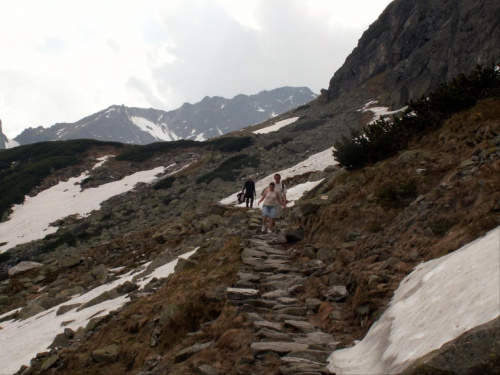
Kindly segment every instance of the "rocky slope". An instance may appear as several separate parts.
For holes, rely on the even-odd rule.
[[[403,279],[419,264],[451,253],[500,226],[500,169],[499,97],[484,98],[476,105],[453,115],[441,127],[418,134],[407,147],[393,156],[352,172],[336,165],[324,151],[351,128],[359,129],[385,111],[372,101],[387,93],[387,74],[377,74],[335,99],[323,97],[284,114],[208,143],[162,143],[147,146],[94,145],[82,153],[78,163],[55,170],[31,191],[32,196],[58,183],[79,176],[88,169],[88,177],[77,181],[84,193],[143,170],[166,167],[158,177],[160,180],[144,182],[103,202],[101,208],[84,216],[72,215],[52,223],[55,233],[0,253],[0,341],[8,343],[0,354],[5,356],[14,372],[23,364],[20,374],[328,374],[328,354],[363,339],[374,322],[379,321]],[[414,363],[406,372],[416,374],[437,369],[448,373],[472,373],[499,367],[497,320],[450,338],[451,342]],[[224,198],[234,196],[249,175],[268,184],[270,174],[280,170],[291,195],[296,194],[275,234],[260,234],[260,211],[216,203]],[[16,163],[1,163],[2,176],[13,175],[21,168]],[[442,291],[450,286],[435,286],[437,298],[444,311],[454,305],[439,300]],[[480,345],[466,345],[479,337],[488,340],[488,351]],[[38,323],[43,322],[49,329],[41,341]],[[0,152],[0,161],[16,149]],[[26,155],[37,146],[22,146]],[[467,274],[469,267],[466,263],[459,271]]]
[[[121,106],[112,106],[104,110],[73,123],[59,123],[47,128],[40,127],[27,129],[14,139],[21,144],[28,144],[45,141],[76,139],[94,139],[135,144],[145,144],[161,141],[170,141],[180,139],[188,139],[203,140],[219,136],[268,119],[315,99],[316,95],[307,88],[284,87],[268,91],[263,91],[255,95],[238,95],[230,100],[220,97],[206,97],[200,102],[193,104],[186,103],[178,109],[166,112],[154,109],[132,108]]]
[[[428,91],[436,88],[439,83],[449,80],[459,74],[473,69],[476,64],[488,65],[500,63],[500,50],[497,45],[500,38],[500,29],[498,21],[500,17],[500,4],[493,0],[482,0],[478,1],[462,0],[454,2],[430,0],[396,0],[391,3],[380,16],[363,34],[357,46],[331,80],[328,91],[324,93],[329,100],[334,99],[363,84],[371,78],[383,73],[386,92],[381,95],[381,101],[384,105],[400,107],[408,100],[417,98]]]

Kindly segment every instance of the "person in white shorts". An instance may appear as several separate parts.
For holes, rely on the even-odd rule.
[[[262,209],[263,221],[262,232],[268,233],[273,232],[277,205],[279,205],[286,209],[286,207],[282,200],[280,195],[275,189],[275,183],[271,182],[261,198],[258,202],[258,206],[263,201],[264,201]]]
[[[287,201],[286,196],[287,191],[286,187],[282,181],[281,183],[281,175],[278,173],[274,174],[275,190],[276,191],[280,194],[280,197],[282,201],[286,205]],[[281,218],[281,206],[277,205],[279,206],[276,206],[276,210],[275,221]]]

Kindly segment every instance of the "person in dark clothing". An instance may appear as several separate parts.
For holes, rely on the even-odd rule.
[[[256,198],[256,193],[255,184],[251,177],[249,177],[247,181],[245,183],[242,190],[243,197],[245,198],[246,203],[246,207],[248,207],[252,208],[253,206],[254,199]]]

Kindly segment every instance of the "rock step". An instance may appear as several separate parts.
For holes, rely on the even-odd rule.
[[[307,345],[293,342],[253,342],[250,347],[255,356],[256,356],[270,352],[272,352],[282,356],[291,352],[299,351],[307,349]]]

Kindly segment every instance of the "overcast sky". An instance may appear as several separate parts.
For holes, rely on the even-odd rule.
[[[50,126],[57,122],[73,122],[114,104],[170,110],[177,108],[185,102],[195,103],[206,96],[221,96],[229,98],[241,93],[249,94],[284,86],[307,86],[315,92],[328,87],[329,80],[355,46],[362,33],[378,16],[391,1],[385,0],[172,0],[165,1],[131,0],[101,0],[97,1],[63,0],[0,0],[0,116],[5,134],[11,139],[27,127]]]

